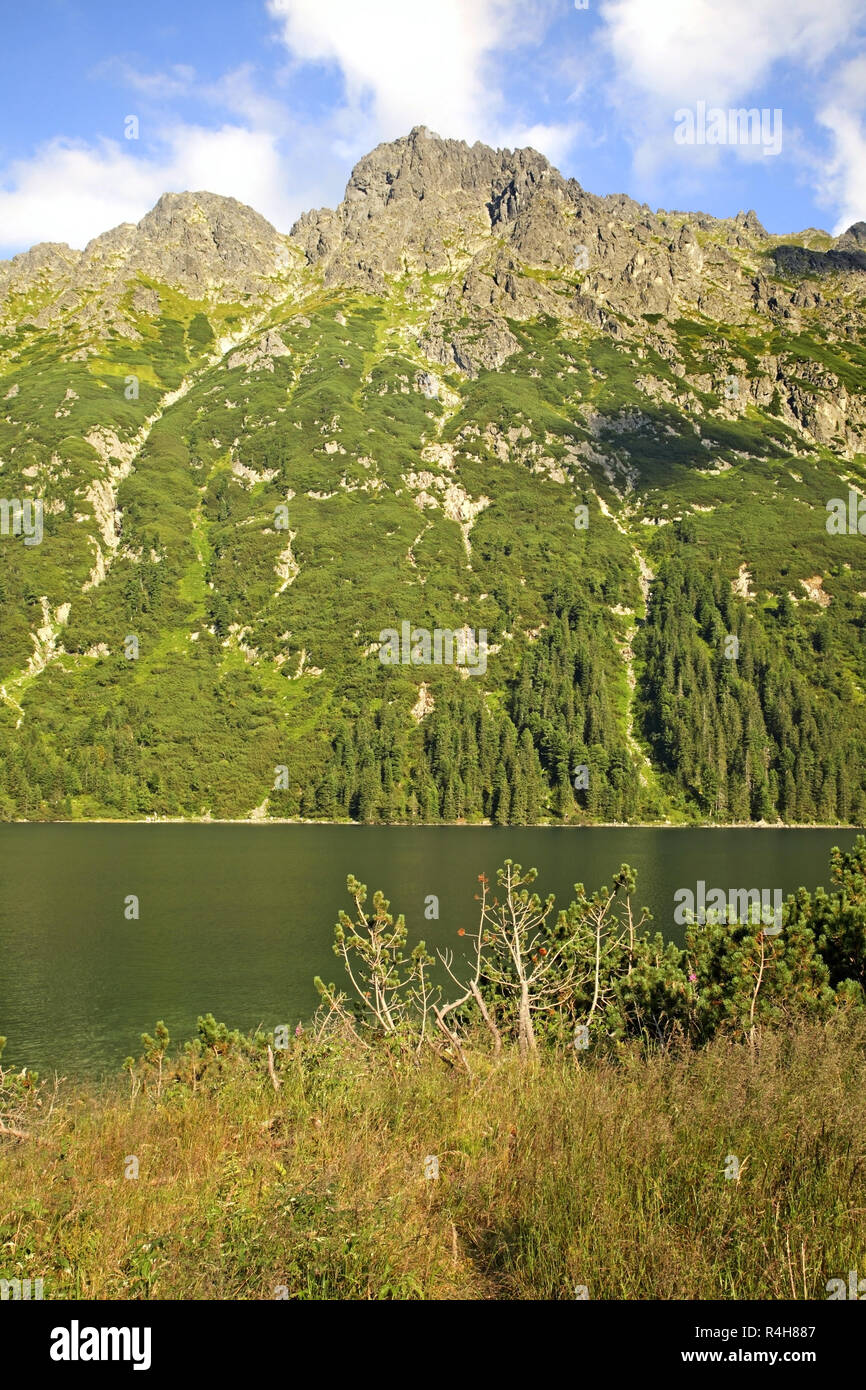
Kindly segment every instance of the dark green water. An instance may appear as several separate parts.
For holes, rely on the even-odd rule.
[[[1,825],[0,830],[0,1032],[9,1038],[4,1062],[77,1077],[118,1070],[125,1055],[139,1052],[139,1035],[163,1017],[176,1041],[194,1035],[197,1015],[208,1011],[235,1027],[294,1025],[316,1007],[313,975],[340,980],[340,965],[330,950],[337,910],[348,903],[344,880],[351,871],[371,888],[382,887],[395,910],[405,912],[411,944],[423,936],[430,946],[458,945],[457,930],[474,924],[478,873],[494,871],[506,856],[539,869],[538,889],[565,905],[579,880],[592,889],[609,880],[623,860],[638,870],[638,902],[650,908],[660,931],[681,940],[681,930],[673,926],[674,891],[703,879],[710,886],[793,890],[829,882],[829,849],[852,845],[856,832],[831,830],[579,829],[435,827],[422,828],[208,825]],[[140,920],[125,920],[124,901],[132,893],[140,899]],[[439,898],[439,921],[424,920],[425,899],[434,893]]]

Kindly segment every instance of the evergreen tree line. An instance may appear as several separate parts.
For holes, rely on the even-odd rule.
[[[526,650],[501,708],[484,695],[474,680],[439,681],[434,688],[434,707],[416,731],[408,727],[402,702],[383,703],[378,710],[342,722],[331,743],[327,772],[320,781],[310,769],[310,782],[300,795],[300,813],[306,816],[382,820],[449,821],[485,818],[499,824],[531,824],[550,817],[568,821],[584,814],[595,819],[624,820],[633,812],[638,792],[637,774],[617,714],[611,674],[617,659],[601,613],[580,596],[558,588],[551,596],[549,624]]]
[[[484,691],[485,681],[434,667],[427,680],[434,707],[417,723],[408,716],[411,699],[404,672],[369,671],[332,719],[325,742],[313,737],[288,744],[266,696],[252,695],[243,676],[233,677],[231,694],[201,670],[174,665],[158,690],[119,691],[129,672],[106,668],[93,709],[66,719],[54,698],[45,700],[46,723],[21,736],[13,706],[6,706],[0,758],[0,819],[90,815],[197,814],[204,805],[216,815],[243,815],[268,796],[271,815],[373,822],[487,820],[500,824],[530,824],[549,819],[625,821],[650,811],[626,737],[624,680],[606,612],[585,595],[561,588],[550,594],[547,624],[523,649],[513,678],[500,691]],[[729,576],[674,548],[659,564],[646,620],[634,643],[639,672],[636,721],[673,807],[723,822],[780,819],[795,822],[866,822],[866,729],[852,672],[864,643],[843,607],[816,612],[785,598],[761,608],[732,592]],[[149,561],[130,579],[127,603],[145,613],[160,598],[160,565]],[[274,764],[289,764],[288,788],[274,790]]]
[[[803,615],[786,597],[774,609],[757,609],[735,593],[716,567],[707,572],[688,556],[670,555],[662,563],[652,589],[648,620],[635,645],[644,668],[638,691],[640,723],[656,763],[700,813],[721,821],[782,820],[790,822],[863,822],[866,812],[866,729],[850,676],[845,671],[846,654],[829,615]]]

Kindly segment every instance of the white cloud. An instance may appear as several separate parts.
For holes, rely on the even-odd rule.
[[[866,90],[866,54],[845,63],[834,76],[830,88],[831,94],[818,112],[818,122],[830,132],[833,147],[829,162],[818,167],[815,177],[819,197],[824,204],[833,207],[837,213],[833,232],[838,235],[856,221],[866,220],[866,122],[863,115],[864,97]]]
[[[268,132],[227,125],[214,129],[179,124],[164,131],[156,154],[136,155],[123,142],[103,140],[93,144],[54,140],[42,147],[31,160],[15,162],[6,170],[0,190],[0,246],[16,250],[44,239],[66,242],[80,248],[93,237],[123,222],[138,222],[164,191],[205,190],[233,197],[250,204],[285,231],[300,210],[286,195],[286,179],[275,137]]]
[[[171,132],[172,160],[161,176],[170,180],[165,186],[174,190],[203,189],[235,198],[254,207],[272,220],[283,225],[295,215],[284,195],[284,173],[275,135],[269,132],[227,125],[215,130],[193,126],[176,127]]]
[[[355,0],[267,0],[270,13],[280,22],[282,37],[295,63],[329,64],[339,69],[345,88],[345,109],[334,113],[334,138],[338,152],[354,157],[381,141],[403,136],[415,125],[425,125],[441,136],[500,145],[533,144],[555,163],[565,155],[579,128],[577,123],[519,123],[496,80],[495,53],[507,50],[512,65],[521,46],[539,41],[555,8],[552,0],[438,0],[432,5],[414,4],[407,0],[369,0],[362,6]]]
[[[123,60],[114,57],[97,64],[90,72],[91,77],[112,79],[119,84],[125,86],[149,99],[162,99],[186,95],[190,92],[195,81],[195,71],[190,65],[174,64],[164,71],[150,73],[142,72]]]
[[[488,95],[482,73],[483,56],[500,43],[513,6],[504,0],[436,0],[435,5],[415,4],[402,0],[325,0],[269,0],[269,12],[281,22],[283,39],[296,60],[338,65],[344,78],[348,105],[355,107],[369,105],[376,123],[387,139],[407,132],[413,125],[426,124],[443,135],[472,139],[487,123]]]
[[[131,158],[115,141],[102,141],[95,145],[56,139],[42,147],[31,160],[13,162],[5,172],[0,197],[0,227],[4,246],[18,249],[43,239],[66,242],[80,248],[93,236],[123,221],[137,221],[152,203],[152,167]]]
[[[267,130],[273,133],[287,133],[292,127],[293,123],[286,107],[282,102],[262,92],[256,84],[254,67],[246,62],[225,74],[216,81],[200,88],[202,97],[209,102],[232,113],[253,128],[259,130]]]
[[[792,61],[812,69],[822,63],[850,34],[863,13],[860,0],[718,0],[607,0],[602,4],[603,43],[613,57],[619,80],[659,101],[677,106],[703,99],[712,104],[738,103],[741,96],[753,91],[779,61]]]
[[[499,127],[496,143],[507,148],[516,148],[531,147],[544,154],[555,167],[563,165],[581,130],[580,124],[546,124],[541,123],[530,126]]]

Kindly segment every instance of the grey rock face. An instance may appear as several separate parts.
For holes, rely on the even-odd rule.
[[[807,305],[800,289],[781,289],[774,277],[800,279],[803,274],[848,272],[861,269],[861,237],[855,228],[827,254],[775,245],[752,209],[725,220],[702,214],[653,212],[624,195],[601,198],[585,192],[575,180],[567,180],[534,150],[496,150],[437,137],[422,126],[403,139],[379,146],[356,165],[339,208],[308,213],[293,227],[292,238],[329,286],[344,285],[383,295],[393,283],[449,271],[452,280],[433,312],[420,340],[431,361],[469,372],[500,366],[517,344],[506,322],[544,313],[575,319],[619,337],[628,337],[645,313],[669,320],[696,313],[735,324],[746,324],[755,313],[796,326],[798,311]],[[576,275],[572,292],[526,270]],[[453,326],[468,317],[472,328]]]
[[[851,226],[835,240],[835,249],[839,251],[855,251],[866,248],[866,222],[860,221]]]
[[[0,302],[14,294],[28,294],[34,291],[50,292],[58,287],[72,272],[83,254],[63,243],[39,243],[26,252],[18,255],[8,261],[0,261]]]
[[[545,314],[578,333],[587,328],[632,344],[639,357],[647,345],[668,361],[677,378],[689,375],[674,325],[680,318],[739,327],[748,332],[782,329],[793,334],[806,327],[830,339],[862,335],[862,278],[866,265],[866,223],[856,223],[836,240],[814,227],[792,239],[769,236],[752,209],[721,220],[699,212],[653,210],[624,195],[597,197],[563,176],[535,149],[501,150],[444,139],[419,126],[402,139],[380,145],[356,164],[338,208],[309,211],[285,237],[253,209],[210,193],[167,193],[137,225],[123,224],[92,240],[82,252],[49,242],[0,265],[0,322],[74,331],[76,356],[110,331],[136,338],[136,317],[157,317],[161,311],[160,285],[170,285],[196,301],[240,303],[253,314],[315,285],[398,297],[425,310],[411,331],[430,363],[472,376],[502,367],[518,348],[517,324]],[[762,402],[778,395],[781,417],[794,428],[836,448],[863,449],[863,425],[855,399],[843,396],[839,384],[810,378],[784,354],[755,386]],[[270,370],[285,348],[280,339],[266,336],[236,351],[229,361]]]
[[[335,213],[325,210],[305,214],[292,229],[292,235],[303,248],[310,264],[323,264],[325,284],[347,283],[383,291],[386,277],[400,274],[405,268],[434,274],[453,266],[488,240],[493,227],[513,221],[545,174],[563,182],[544,157],[534,151],[494,151],[483,145],[441,139],[420,126],[404,139],[379,146],[357,164],[349,180],[344,198]]]
[[[235,296],[256,293],[263,279],[280,269],[283,239],[263,216],[235,200],[207,193],[187,194],[163,194],[157,204],[138,224],[129,249],[129,268],[167,272],[169,283],[176,284],[195,298],[203,291],[219,287]]]
[[[774,249],[772,253],[778,271],[782,276],[796,278],[806,275],[822,275],[848,271],[866,271],[866,245],[859,250],[860,243],[852,239],[845,243],[845,249],[833,249],[823,252],[785,244]]]
[[[129,284],[142,276],[175,287],[193,299],[241,300],[266,295],[270,282],[292,265],[297,255],[286,237],[279,234],[264,217],[234,199],[203,193],[166,193],[138,224],[123,224],[91,240],[82,252],[47,243],[0,266],[0,320],[3,314],[3,302],[11,293],[54,290],[52,298],[25,321],[44,328],[72,318],[84,328],[99,332],[114,330],[131,337],[136,332],[120,305]],[[138,290],[132,304],[137,313],[158,313],[153,291]]]

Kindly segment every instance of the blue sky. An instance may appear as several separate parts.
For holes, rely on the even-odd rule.
[[[353,163],[369,149],[422,123],[442,135],[510,146],[532,144],[591,192],[625,192],[654,207],[702,210],[722,216],[753,207],[768,230],[784,234],[812,225],[838,232],[866,215],[866,7],[862,0],[589,0],[584,10],[572,0],[267,0],[151,0],[146,7],[102,0],[31,0],[4,13],[0,76],[0,255],[9,256],[43,239],[79,245],[122,221],[137,221],[165,190],[206,189],[248,202],[286,232],[306,208],[338,203]],[[698,121],[699,104],[726,114],[737,107],[767,111],[764,141],[680,142],[688,111]]]

